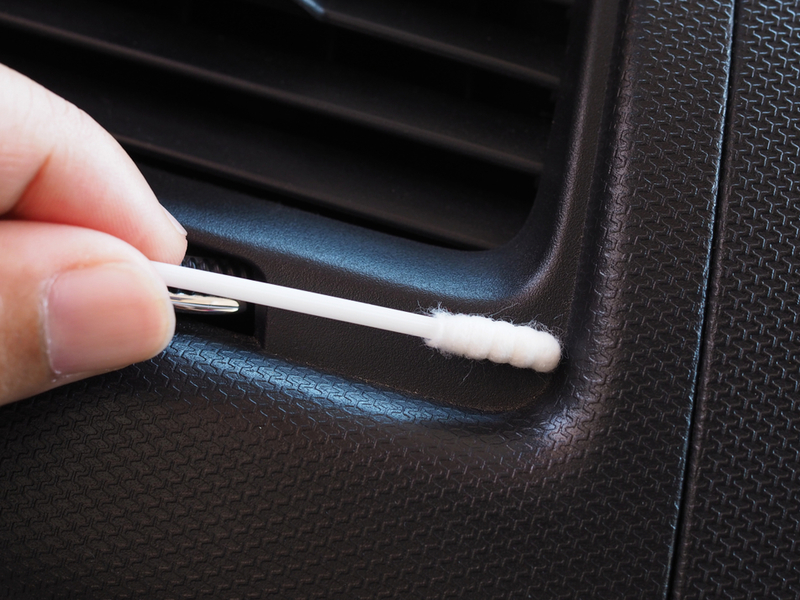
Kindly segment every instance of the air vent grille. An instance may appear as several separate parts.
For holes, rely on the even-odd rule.
[[[448,0],[402,1],[342,0],[178,1],[0,0],[0,60],[27,74],[86,109],[140,159],[248,190],[264,197],[392,233],[452,247],[475,249],[496,247],[511,238],[528,218],[543,169],[571,8],[560,3],[523,0],[456,2]]]

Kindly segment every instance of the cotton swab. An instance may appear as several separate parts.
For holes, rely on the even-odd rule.
[[[546,332],[485,317],[436,311],[429,315],[418,314],[276,285],[153,261],[153,265],[167,286],[351,323],[423,338],[427,345],[443,352],[478,360],[486,359],[498,363],[505,363],[542,372],[550,372],[557,366],[561,355],[561,347],[555,337]]]

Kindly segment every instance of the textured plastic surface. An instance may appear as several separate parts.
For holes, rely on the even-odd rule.
[[[794,3],[766,0],[738,3],[729,119],[708,323],[680,557],[676,598],[780,599],[800,597],[800,495],[798,454],[800,450],[800,392],[798,388],[800,259],[800,205],[798,72],[800,68],[800,16]]]
[[[665,595],[673,551],[702,321],[725,101],[732,6],[721,2],[636,0],[627,8],[619,61],[622,72],[603,177],[594,200],[580,294],[574,308],[567,362],[546,391],[523,411],[490,416],[429,403],[265,357],[253,343],[212,330],[183,331],[159,359],[0,409],[0,592],[17,597],[230,597],[258,597],[272,591],[280,597],[654,598]]]

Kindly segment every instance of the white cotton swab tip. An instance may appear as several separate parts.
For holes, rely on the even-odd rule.
[[[510,364],[515,367],[532,369],[541,372],[549,372],[555,369],[561,358],[561,346],[557,339],[549,333],[526,326],[518,326],[508,322],[498,321],[482,316],[436,312],[432,317],[440,324],[435,334],[430,338],[425,340],[426,344],[445,353],[450,353],[477,360],[487,359],[496,363]]]
[[[447,313],[441,310],[430,315],[422,315],[301,290],[157,262],[152,262],[153,266],[168,286],[327,318],[423,338],[427,345],[448,354],[458,355],[477,360],[488,360],[547,373],[556,368],[561,356],[561,348],[557,339],[547,332],[479,316]]]

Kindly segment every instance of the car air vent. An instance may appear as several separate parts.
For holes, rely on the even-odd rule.
[[[82,107],[123,143],[167,208],[187,227],[193,252],[203,257],[236,261],[255,279],[407,311],[442,307],[455,312],[485,314],[518,322],[538,321],[564,339],[573,304],[587,215],[603,169],[599,161],[607,107],[615,96],[613,57],[622,10],[619,0],[562,2],[549,0],[131,0],[0,0],[0,60]],[[280,310],[252,307],[235,322],[220,314],[213,323],[256,338],[267,354],[445,403],[494,411],[521,407],[542,396],[557,376],[441,356],[418,339]]]
[[[517,234],[530,214],[543,169],[572,8],[569,3],[527,0],[253,0],[249,1],[123,0],[0,0],[0,58],[82,107],[118,138],[137,158],[218,182],[373,229],[452,248],[485,249],[500,246]]]

